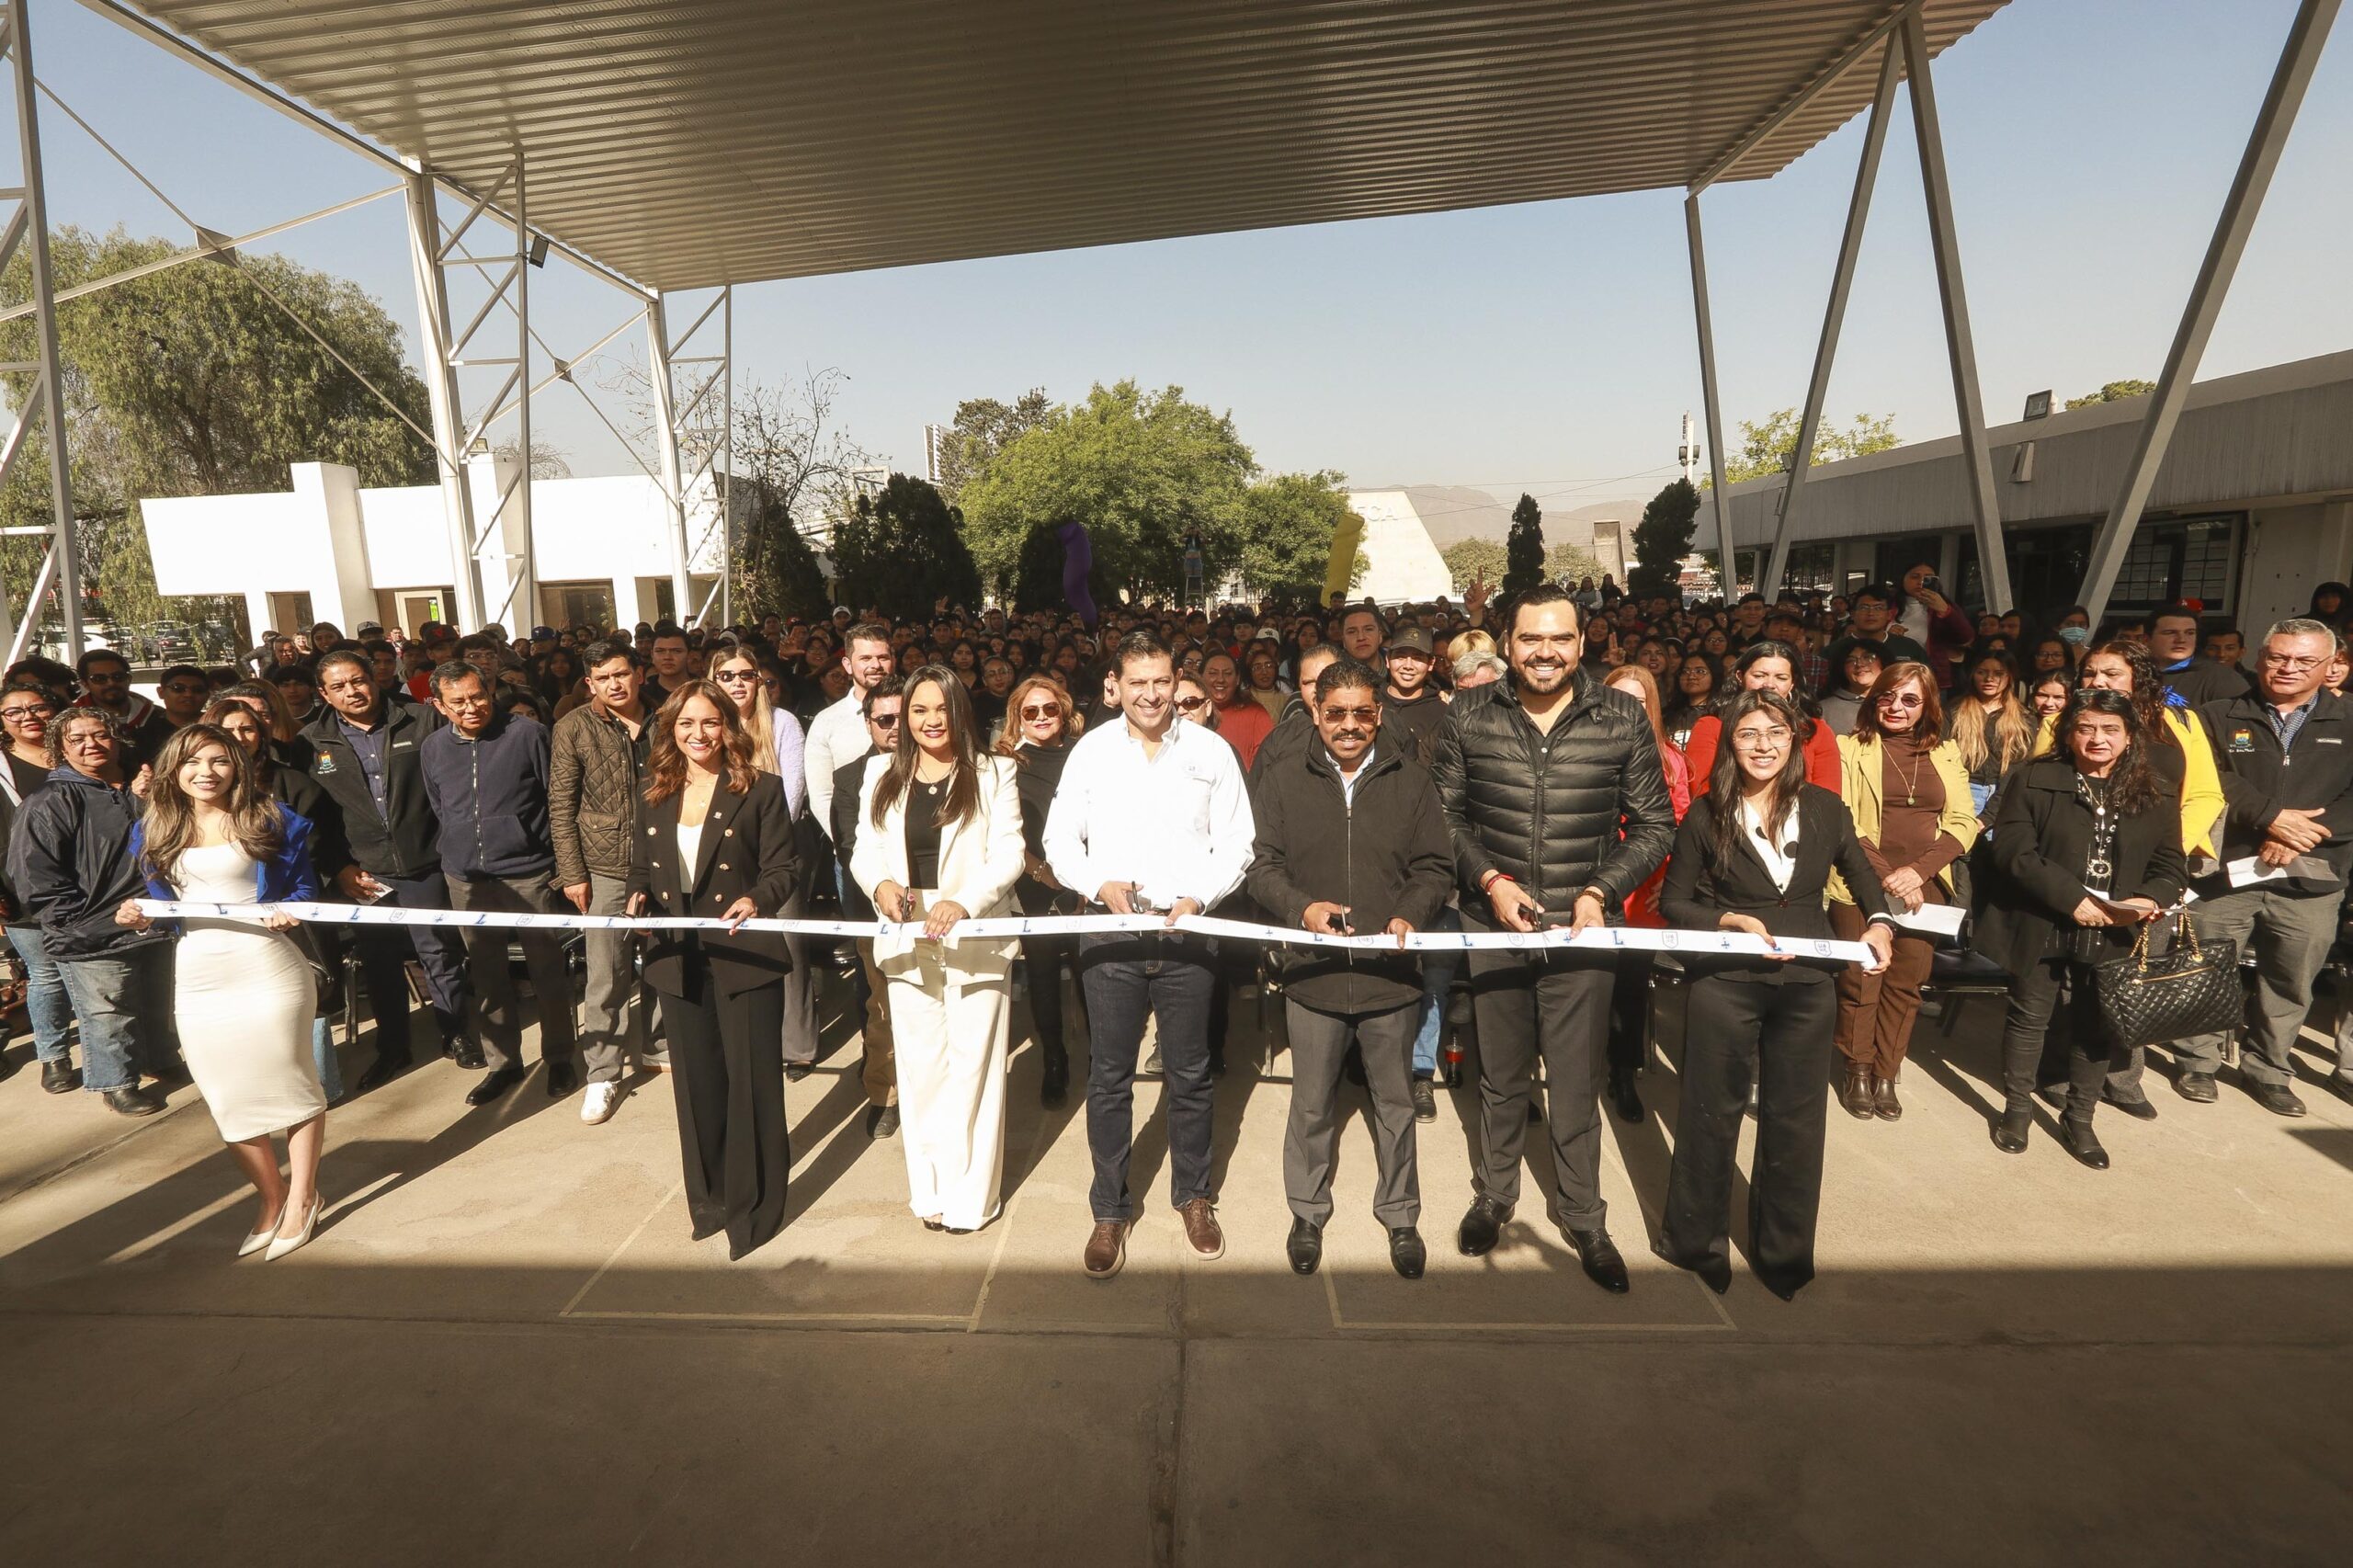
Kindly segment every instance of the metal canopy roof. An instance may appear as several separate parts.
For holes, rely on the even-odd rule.
[[[667,290],[1245,229],[1552,199],[1771,176],[1868,105],[1872,62],[1835,68],[1901,6],[1870,0],[132,0],[161,25],[380,143],[484,191],[521,151],[533,226],[645,283]],[[1921,0],[1929,47],[1939,51],[1999,7],[2004,0]],[[1827,73],[1835,79],[1787,113]]]

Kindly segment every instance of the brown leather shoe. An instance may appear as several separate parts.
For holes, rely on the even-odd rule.
[[[1124,1221],[1110,1220],[1097,1221],[1083,1255],[1084,1269],[1089,1278],[1108,1279],[1120,1272],[1124,1263],[1127,1225]]]
[[[1903,1114],[1903,1108],[1896,1093],[1898,1080],[1892,1078],[1875,1080],[1871,1107],[1872,1113],[1881,1119],[1894,1121],[1900,1119]]]
[[[1868,1070],[1849,1067],[1839,1097],[1840,1106],[1851,1116],[1859,1119],[1870,1119],[1874,1115],[1874,1098],[1871,1076]]]
[[[1188,1242],[1198,1256],[1205,1259],[1221,1258],[1224,1250],[1224,1237],[1214,1212],[1212,1200],[1207,1198],[1198,1198],[1184,1204],[1179,1210]]]

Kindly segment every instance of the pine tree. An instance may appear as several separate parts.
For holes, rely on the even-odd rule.
[[[1688,480],[1678,479],[1665,485],[1646,506],[1633,535],[1636,564],[1628,572],[1628,591],[1639,599],[1657,595],[1677,598],[1682,559],[1690,551],[1699,502],[1699,492]]]
[[[1541,525],[1541,513],[1532,496],[1523,494],[1513,512],[1506,545],[1507,562],[1502,587],[1506,594],[1517,594],[1545,582],[1545,551]]]

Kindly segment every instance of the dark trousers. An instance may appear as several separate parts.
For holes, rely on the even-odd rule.
[[[1922,988],[1933,966],[1934,944],[1926,938],[1900,932],[1895,935],[1890,965],[1878,974],[1867,973],[1860,964],[1848,964],[1837,972],[1839,1010],[1836,1041],[1849,1071],[1868,1073],[1881,1081],[1898,1082],[1922,999]],[[1859,942],[1868,921],[1856,905],[1831,902],[1826,910],[1836,938]],[[1941,888],[1930,883],[1929,902],[1947,903]]]
[[[509,926],[463,927],[468,969],[485,1062],[492,1070],[521,1065],[521,1011],[506,958],[510,939],[520,945],[539,1005],[542,1060],[553,1063],[573,1060],[575,1034],[572,988],[559,934],[552,930],[518,930]],[[557,896],[544,877],[502,878],[448,878],[451,906],[459,910],[558,914]]]
[[[1076,972],[1077,937],[1065,936],[1022,937],[1021,951],[1026,971],[1029,1008],[1035,1034],[1044,1057],[1066,1058],[1065,1015],[1063,980],[1065,971]]]
[[[358,946],[363,982],[377,1030],[378,1053],[400,1057],[411,1051],[411,996],[404,964],[413,956],[422,968],[439,1035],[444,1041],[464,1031],[466,998],[463,938],[455,927],[419,926],[352,926]],[[447,881],[438,871],[415,878],[369,873],[388,890],[379,906],[417,909],[449,909],[450,904]]]
[[[1415,1226],[1419,1214],[1415,1127],[1410,1086],[1412,1048],[1422,1006],[1419,999],[1381,1013],[1348,1015],[1324,1013],[1287,997],[1286,1018],[1293,1067],[1293,1084],[1284,1146],[1284,1176],[1289,1203],[1293,1214],[1321,1227],[1332,1214],[1331,1181],[1340,1126],[1338,1097],[1343,1059],[1353,1029],[1370,1093],[1378,1181],[1372,1211],[1382,1225],[1392,1228]]]
[[[2066,1119],[2089,1124],[2111,1062],[2110,1035],[2097,1006],[2090,968],[2056,958],[2041,960],[2012,979],[2002,1044],[2006,1107],[2013,1111],[2031,1108],[2048,1035],[2055,1021],[2068,1056]]]
[[[1166,1112],[1173,1206],[1208,1196],[1213,1126],[1213,1098],[1207,1042],[1208,1017],[1217,978],[1210,945],[1197,937],[1121,936],[1081,939],[1081,980],[1090,1022],[1090,1069],[1087,1099],[1087,1130],[1094,1171],[1089,1197],[1097,1221],[1131,1218],[1127,1180],[1133,1134],[1133,1082],[1147,1017],[1157,1021]]]
[[[726,1231],[732,1258],[740,1258],[775,1235],[784,1224],[790,1157],[779,1038],[784,1023],[782,984],[774,983],[733,994],[718,992],[698,953],[687,965],[687,994],[661,997],[667,1028],[686,1191],[696,1238]]]
[[[819,1045],[818,999],[821,976],[817,953],[824,939],[787,933],[785,941],[791,968],[782,982],[781,1020],[783,1061],[807,1064],[815,1061]],[[798,919],[807,917],[807,897],[798,892],[778,911],[780,918]]]
[[[1609,1027],[1607,1059],[1610,1076],[1631,1073],[1643,1067],[1647,1044],[1653,958],[1649,952],[1629,951],[1616,954],[1609,1004]]]
[[[1603,1227],[1607,1213],[1598,1181],[1601,1134],[1598,1097],[1607,1047],[1609,998],[1615,970],[1610,957],[1483,949],[1470,954],[1475,1016],[1479,1037],[1482,1146],[1475,1176],[1478,1192],[1507,1206],[1518,1201],[1531,1074],[1540,1051],[1548,1085],[1547,1106],[1553,1158],[1557,1218],[1574,1230]],[[1464,924],[1472,930],[1494,928],[1480,914],[1465,909]]]
[[[1730,1261],[1729,1223],[1733,1174],[1754,1063],[1759,1126],[1749,1181],[1750,1263],[1758,1276],[1778,1290],[1790,1292],[1812,1279],[1838,997],[1831,976],[1816,972],[1776,981],[1716,974],[1697,978],[1689,985],[1679,1112],[1662,1227],[1662,1249],[1685,1268]]]

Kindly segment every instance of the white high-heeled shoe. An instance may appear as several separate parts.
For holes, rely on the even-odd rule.
[[[282,1208],[279,1221],[263,1229],[248,1234],[244,1240],[237,1251],[237,1257],[244,1258],[267,1246],[277,1233],[277,1223],[282,1222]]]
[[[323,1211],[323,1196],[315,1193],[301,1230],[296,1236],[277,1235],[269,1242],[264,1261],[274,1261],[301,1247],[311,1239]]]

